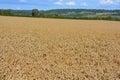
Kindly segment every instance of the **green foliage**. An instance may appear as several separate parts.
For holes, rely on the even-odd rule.
[[[40,14],[38,9],[32,9],[32,16],[39,16]]]
[[[31,10],[11,10],[11,12],[13,15],[17,15],[21,16],[25,15],[30,16],[31,14]]]
[[[11,15],[11,10],[0,10],[0,15],[4,15],[7,16]]]
[[[120,10],[105,10],[89,9],[56,9],[52,10],[40,11],[37,9],[34,9],[30,10],[0,10],[0,15],[5,15],[10,16],[8,15],[12,16],[10,15],[14,16],[18,16],[22,17],[20,16],[27,17],[35,17],[50,18],[55,18],[70,19],[78,19],[93,20],[113,20],[120,21]]]

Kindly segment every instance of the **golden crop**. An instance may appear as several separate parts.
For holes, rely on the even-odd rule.
[[[120,78],[120,22],[111,21],[80,20],[49,19],[37,18],[33,18],[11,17],[6,17],[0,16],[0,80],[119,80]]]

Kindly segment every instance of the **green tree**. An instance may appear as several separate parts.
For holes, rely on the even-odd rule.
[[[8,15],[6,16],[11,15],[11,11],[9,10],[4,10],[3,13],[3,15]]]
[[[32,9],[32,16],[39,16],[40,14],[38,9]]]
[[[2,10],[0,10],[0,16],[2,14]]]
[[[0,15],[6,15],[7,16],[11,15],[11,10],[0,10]]]
[[[0,11],[0,15],[3,15],[4,10],[1,9]]]

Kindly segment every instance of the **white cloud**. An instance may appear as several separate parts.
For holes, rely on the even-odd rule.
[[[21,2],[27,2],[27,0],[18,0]]]
[[[66,2],[66,5],[73,6],[77,5],[76,4],[75,2],[71,1],[70,2]]]
[[[15,8],[18,10],[19,10],[23,9],[20,7]]]
[[[82,6],[88,6],[86,2],[82,2],[81,5]]]
[[[103,5],[120,5],[120,0],[100,0],[100,4]]]
[[[111,0],[100,0],[100,4],[104,5],[107,4],[113,4],[113,1]]]
[[[64,4],[63,0],[58,0],[60,1],[54,2],[54,4],[59,5],[63,5]]]
[[[58,1],[53,3],[56,5],[66,5],[71,6],[75,6],[77,4],[73,1],[66,2],[63,0],[58,0]]]

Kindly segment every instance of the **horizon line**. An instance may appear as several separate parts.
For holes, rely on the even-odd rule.
[[[88,10],[120,10],[120,9],[101,9],[103,8],[99,9],[97,9],[93,8],[95,9],[91,8],[88,9],[84,8],[60,8],[48,9],[44,9],[32,8],[34,9],[43,10],[47,10],[45,11],[50,10],[54,10],[67,9],[75,9]],[[5,9],[3,8],[3,10],[33,10],[31,9]],[[2,8],[0,8],[1,9],[2,11]]]

